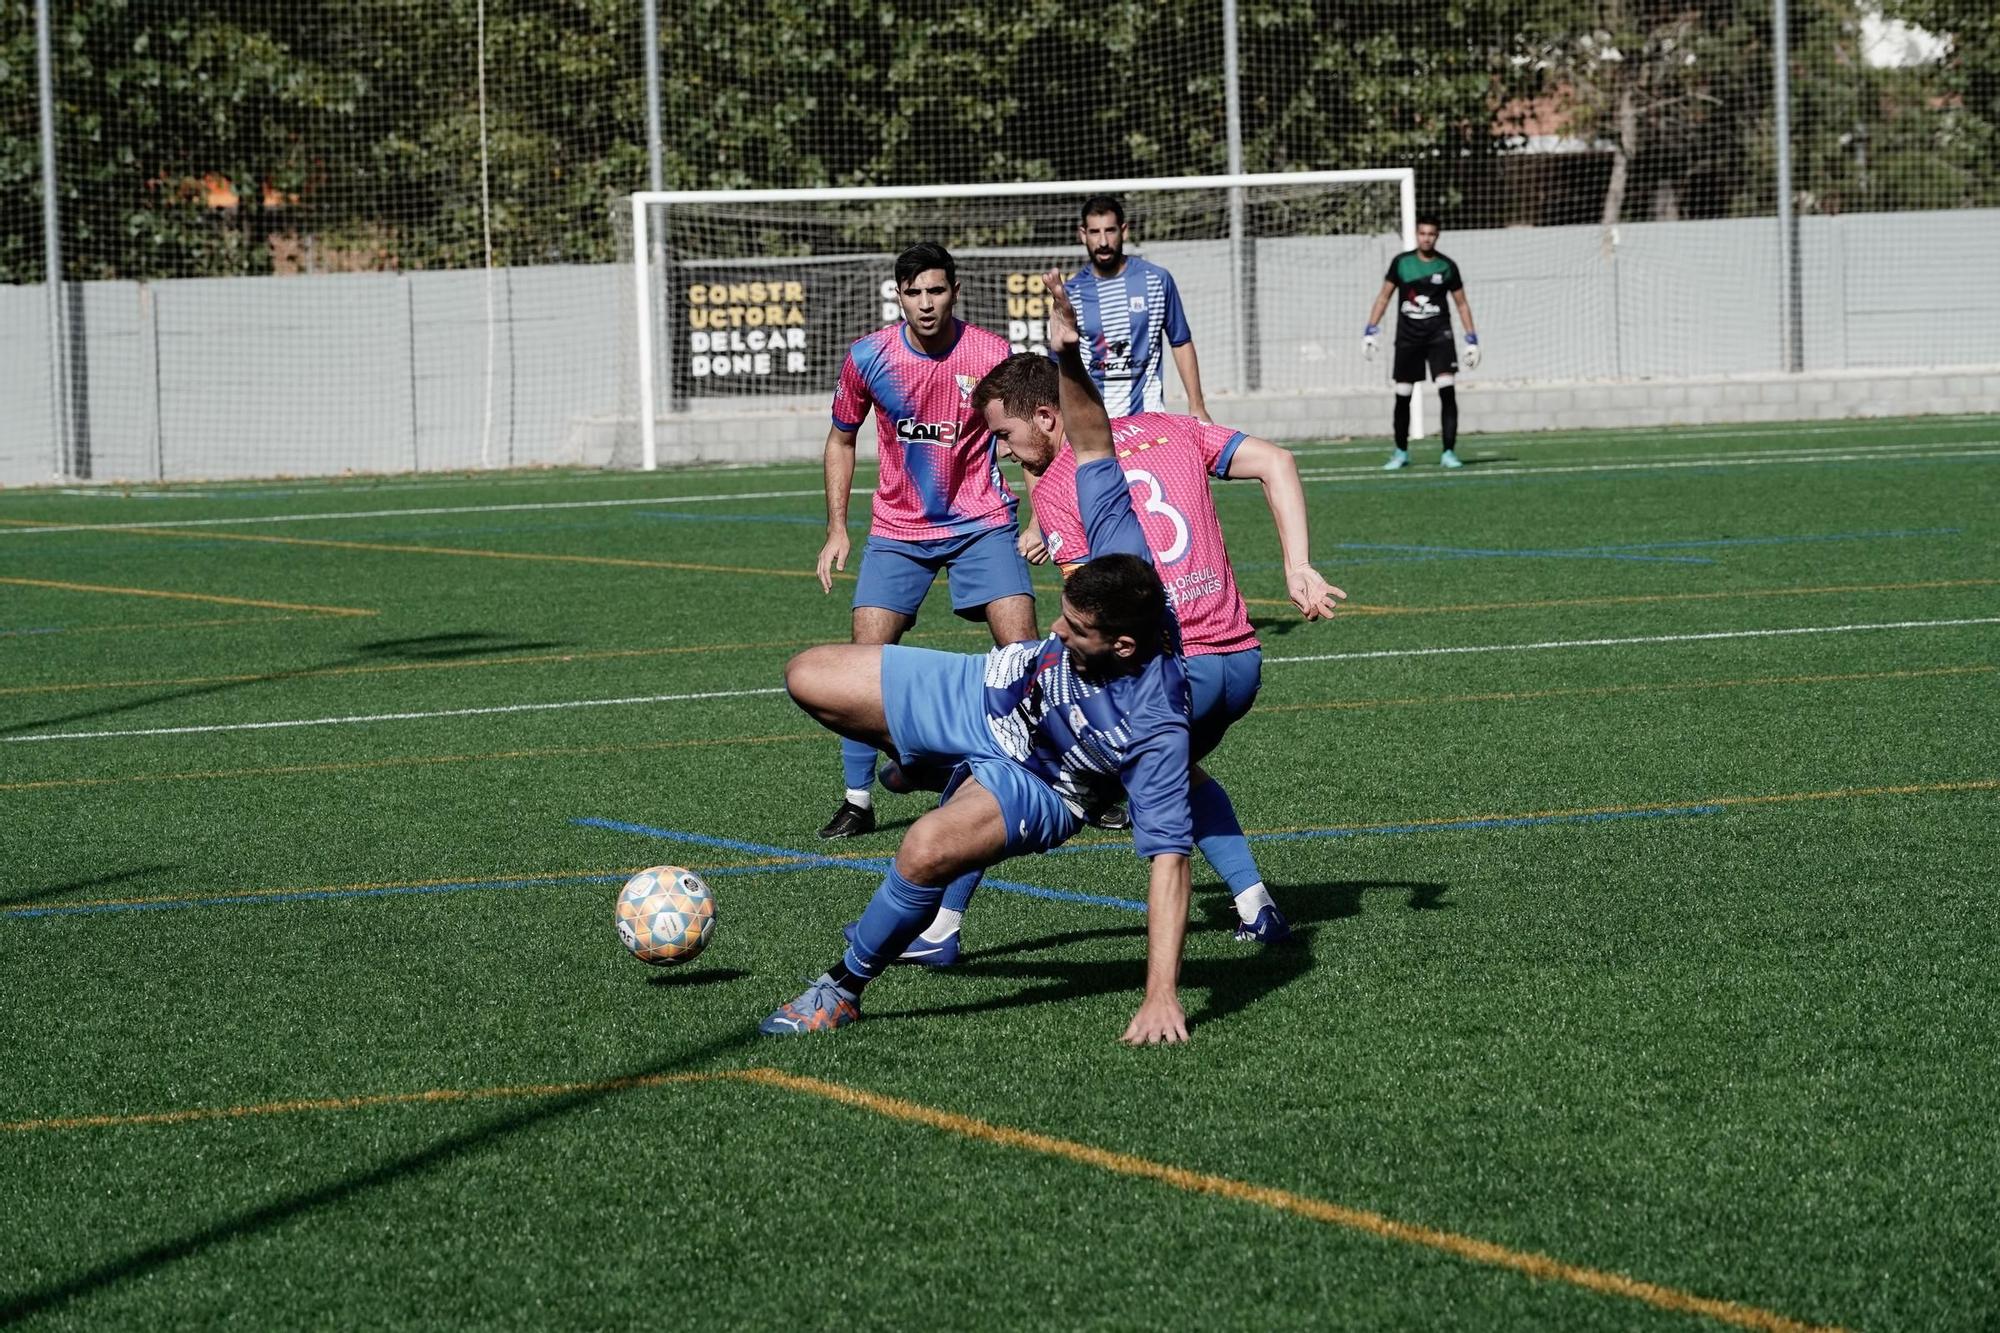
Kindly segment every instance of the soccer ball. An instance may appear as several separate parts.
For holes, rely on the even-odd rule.
[[[615,924],[620,939],[635,958],[658,967],[689,962],[701,953],[713,932],[716,918],[712,892],[701,878],[683,867],[663,866],[642,870],[625,883],[616,901]]]

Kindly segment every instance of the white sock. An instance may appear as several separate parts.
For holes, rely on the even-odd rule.
[[[845,796],[845,801],[862,809],[872,809],[872,792],[868,789],[847,788]]]
[[[1246,924],[1253,924],[1262,908],[1275,905],[1264,884],[1260,881],[1235,896],[1234,901],[1240,920]]]
[[[921,939],[933,943],[941,943],[959,930],[962,919],[962,911],[940,907],[932,923],[923,933]]]

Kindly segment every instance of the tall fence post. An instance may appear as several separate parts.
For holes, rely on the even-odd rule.
[[[45,292],[47,311],[50,417],[53,439],[53,472],[59,478],[68,478],[73,470],[70,446],[66,327],[63,309],[64,289],[60,228],[51,21],[48,0],[36,0],[36,25],[44,245]]]
[[[1255,390],[1260,379],[1258,358],[1252,344],[1256,332],[1249,315],[1256,303],[1254,257],[1245,238],[1244,190],[1238,185],[1228,188],[1228,219],[1231,268],[1238,289],[1231,304],[1235,387],[1239,393]],[[1239,20],[1236,0],[1224,0],[1222,8],[1228,175],[1244,175],[1241,108]]]
[[[1789,45],[1787,0],[1772,0],[1773,83],[1776,195],[1780,250],[1781,320],[1785,340],[1782,347],[1783,369],[1794,374],[1803,369],[1803,326],[1802,267],[1799,249],[1799,230],[1793,201],[1789,83]]]

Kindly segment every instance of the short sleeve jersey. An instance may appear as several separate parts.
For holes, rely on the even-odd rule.
[[[1209,477],[1225,478],[1244,433],[1182,415],[1149,413],[1113,422],[1113,443],[1153,559],[1179,619],[1187,656],[1237,652],[1259,646],[1234,576],[1209,487]],[[1093,553],[1077,511],[1074,455],[1066,441],[1032,492],[1032,506],[1053,559],[1066,566],[1086,561]]]
[[[1135,850],[1141,858],[1192,850],[1192,822],[1189,801],[1189,692],[1181,656],[1175,651],[1158,651],[1138,673],[1101,679],[1078,672],[1060,638],[1051,635],[1039,642],[1024,642],[991,649],[985,663],[986,722],[993,739],[1006,754],[1046,782],[1078,815],[1110,805],[1122,790],[1129,801]],[[1128,489],[1109,458],[1078,468],[1075,484],[1085,527],[1101,552],[1145,553],[1145,543],[1135,523]]]
[[[1113,419],[1164,407],[1163,365],[1166,346],[1185,346],[1192,338],[1174,278],[1163,268],[1137,257],[1128,257],[1118,275],[1101,277],[1088,265],[1064,285],[1078,313],[1079,326],[1088,354],[1088,367]]]
[[[1449,339],[1453,334],[1448,295],[1463,288],[1462,278],[1457,264],[1439,251],[1426,260],[1413,250],[1398,254],[1391,262],[1383,280],[1396,285],[1398,297],[1397,343],[1402,344],[1423,344],[1439,338]]]
[[[906,541],[935,540],[1015,524],[1016,499],[1002,477],[983,415],[971,408],[971,394],[978,381],[1013,350],[1004,338],[957,320],[957,337],[947,353],[936,358],[914,347],[901,321],[856,340],[843,363],[832,405],[832,421],[843,430],[858,430],[872,406],[877,416],[879,478],[871,509],[871,535]]]

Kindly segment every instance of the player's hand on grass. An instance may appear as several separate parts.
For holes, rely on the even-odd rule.
[[[1347,595],[1343,590],[1330,584],[1311,565],[1302,565],[1286,570],[1288,596],[1307,621],[1331,618]]]
[[[1049,351],[1057,354],[1080,345],[1080,337],[1075,309],[1064,287],[1061,272],[1052,268],[1043,275],[1047,295],[1050,305],[1050,317],[1047,328]]]
[[[817,574],[824,593],[831,593],[834,569],[844,572],[850,550],[850,538],[844,529],[830,534],[819,554],[817,564]]]
[[[1044,564],[1050,559],[1049,552],[1041,534],[1035,526],[1029,525],[1020,531],[1017,541],[1017,549],[1023,558],[1031,564]]]
[[[1363,354],[1365,359],[1372,360],[1377,353],[1378,345],[1379,326],[1372,323],[1365,326],[1363,342]]]
[[[1170,994],[1162,996],[1148,995],[1128,1026],[1121,1040],[1127,1045],[1142,1046],[1186,1043],[1189,1039],[1184,1012],[1176,996]]]

